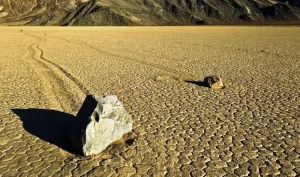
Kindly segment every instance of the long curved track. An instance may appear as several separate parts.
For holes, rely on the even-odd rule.
[[[300,35],[298,27],[281,28],[277,27],[156,27],[54,28],[26,27],[4,28],[0,29],[0,98],[0,176],[191,176],[296,176],[300,174],[300,126],[299,115],[300,103],[300,63],[299,59]],[[82,157],[73,153],[68,144],[65,130],[67,123],[73,120],[87,93],[101,95],[116,94],[134,118],[134,132],[138,135],[133,145],[122,145],[111,147],[102,155],[90,157]],[[225,89],[215,91],[202,86],[200,81],[209,74],[220,74],[226,85]]]
[[[35,36],[31,34],[25,33],[25,35],[32,37],[38,40],[38,41],[28,46],[28,50],[24,56],[23,59],[27,61],[32,69],[36,74],[39,78],[44,90],[44,96],[47,98],[50,105],[57,109],[67,111],[76,111],[76,107],[78,110],[78,106],[79,105],[75,106],[80,100],[77,95],[88,94],[87,89],[75,78],[65,70],[54,63],[44,58],[44,51],[39,47],[42,43],[46,42],[46,38],[42,38]],[[61,103],[69,100],[69,104]],[[70,90],[70,89],[74,89],[74,92]],[[57,95],[61,95],[60,99]]]

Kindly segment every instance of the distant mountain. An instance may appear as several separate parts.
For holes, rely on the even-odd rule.
[[[300,24],[300,0],[25,0],[0,0],[0,24],[37,25],[130,25],[191,25],[214,24]]]

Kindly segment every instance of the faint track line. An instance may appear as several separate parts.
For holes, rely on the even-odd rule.
[[[88,89],[77,79],[64,69],[55,63],[49,60],[44,57],[44,51],[39,47],[42,43],[46,42],[46,39],[42,38],[36,36],[31,34],[25,33],[25,35],[38,39],[38,42],[31,44],[28,48],[28,54],[25,55],[24,58],[25,59],[29,58],[34,60],[37,63],[30,63],[31,66],[36,73],[40,79],[45,90],[46,94],[45,94],[51,104],[55,105],[65,110],[70,110],[75,111],[77,105],[76,104],[78,97],[76,97],[74,93],[70,91],[71,85],[67,85],[74,83],[81,92],[85,94],[89,94]],[[65,77],[72,82],[68,84],[63,77]],[[66,102],[62,98],[62,96],[65,100],[69,100],[68,104],[62,104],[62,102]],[[57,73],[58,70],[61,73]],[[56,95],[60,95],[60,99],[58,96]]]
[[[85,87],[81,81],[76,78],[71,74],[63,68],[57,64],[49,60],[44,57],[44,52],[40,47],[41,44],[47,41],[46,40],[45,38],[41,38],[37,36],[30,34],[26,34],[29,36],[34,37],[44,42],[42,42],[36,45],[37,48],[40,52],[41,53],[40,58],[41,59],[52,65],[58,69],[63,73],[79,87],[81,91],[85,93],[85,94],[89,94],[89,90]]]
[[[37,44],[37,48],[41,51],[41,59],[42,59],[47,62],[51,64],[57,68],[63,73],[78,86],[81,90],[83,92],[86,94],[89,94],[89,90],[83,85],[83,83],[72,75],[63,68],[57,64],[49,60],[44,57],[44,52],[40,47],[40,43],[38,46]]]
[[[30,64],[30,66],[39,78],[42,84],[44,91],[48,94],[44,94],[48,100],[52,105],[60,108],[63,109],[62,105],[61,104],[57,104],[59,103],[57,98],[54,93],[52,89],[51,83],[50,82],[42,72],[40,70],[42,70],[35,65],[26,60],[29,58],[32,59],[35,59],[35,53],[34,46],[35,46],[42,41],[39,41],[31,44],[27,47],[28,51],[26,53],[22,58]]]
[[[149,67],[163,71],[168,73],[172,75],[173,76],[179,77],[183,76],[188,77],[193,74],[189,73],[187,73],[166,67],[156,64],[135,58],[132,58],[108,52],[109,51],[102,50],[98,48],[84,42],[76,40],[70,40],[54,36],[51,36],[51,37],[66,41],[73,44],[82,45],[86,46],[91,49],[102,54],[111,56],[125,60]],[[74,42],[75,41],[77,42]]]

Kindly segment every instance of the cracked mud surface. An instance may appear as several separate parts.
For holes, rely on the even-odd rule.
[[[182,176],[256,176],[261,175],[296,176],[300,174],[300,121],[300,68],[300,30],[296,27],[130,27],[61,28],[21,27],[9,28],[1,27],[0,32],[0,136],[0,176]],[[62,123],[73,119],[85,98],[85,94],[107,95],[116,94],[134,119],[134,133],[138,135],[132,145],[123,145],[110,149],[109,153],[90,157],[82,157],[72,153],[65,138]],[[221,76],[226,86],[224,90],[214,90],[193,84],[212,74],[216,74]]]

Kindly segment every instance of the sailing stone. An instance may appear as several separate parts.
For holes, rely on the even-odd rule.
[[[213,89],[223,89],[225,87],[223,83],[221,78],[217,76],[209,76],[204,78],[204,82],[206,85],[207,86]]]
[[[125,134],[132,131],[133,122],[132,117],[125,109],[122,104],[115,95],[111,95],[103,97],[88,95],[85,100],[83,104],[76,117],[77,126],[73,132],[70,137],[73,147],[78,151],[82,153],[86,156],[99,154],[104,150],[111,144],[121,138]]]

